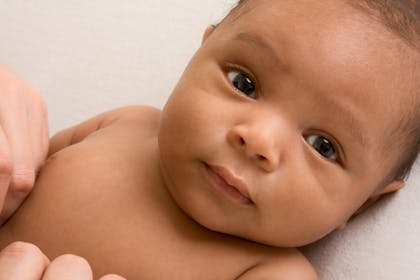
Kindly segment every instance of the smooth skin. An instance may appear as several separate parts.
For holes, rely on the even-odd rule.
[[[46,157],[48,150],[49,141],[47,115],[47,109],[43,98],[35,88],[17,76],[4,64],[0,62],[0,210],[0,225],[16,210],[31,190],[34,184],[36,174]]]

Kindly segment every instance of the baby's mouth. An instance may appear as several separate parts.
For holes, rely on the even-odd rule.
[[[248,188],[243,180],[235,175],[228,169],[224,167],[220,166],[216,166],[205,164],[206,170],[211,183],[215,189],[224,194],[226,197],[234,202],[242,204],[250,205],[254,204],[248,192]]]

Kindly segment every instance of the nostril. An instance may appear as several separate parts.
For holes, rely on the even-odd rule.
[[[241,136],[239,139],[239,142],[240,146],[245,146],[246,142],[245,141]]]
[[[258,160],[263,161],[267,161],[267,158],[266,157],[262,155],[259,155],[257,156]]]

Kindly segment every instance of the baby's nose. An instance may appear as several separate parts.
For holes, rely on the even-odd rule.
[[[235,126],[228,132],[228,141],[235,149],[242,152],[246,157],[250,159],[261,168],[267,172],[272,172],[277,169],[280,159],[280,148],[276,138],[275,127],[271,124],[265,122],[265,125],[249,124],[250,125],[244,124]]]

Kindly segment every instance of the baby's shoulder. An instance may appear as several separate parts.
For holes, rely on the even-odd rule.
[[[278,280],[289,279],[312,280],[317,280],[318,278],[316,271],[306,257],[296,249],[282,249],[271,257],[255,265],[244,272],[238,279],[242,280],[255,279],[269,279]]]
[[[107,118],[110,123],[113,123],[136,122],[137,124],[151,126],[157,126],[160,120],[161,112],[159,109],[149,106],[135,105],[127,106],[115,109],[105,113]]]
[[[100,135],[104,135],[109,138],[113,136],[121,139],[121,136],[127,140],[134,138],[137,140],[140,138],[152,136],[156,136],[158,131],[161,113],[159,109],[149,106],[133,105],[118,108],[108,111],[97,116],[80,125],[83,131],[83,126],[92,127],[96,127],[96,131],[99,132],[94,137]],[[93,124],[87,125],[89,122],[93,122]]]
[[[131,141],[134,138],[156,136],[158,130],[160,119],[160,110],[149,106],[127,106],[105,112],[89,119],[81,123],[63,130],[54,135],[50,140],[49,156],[69,146],[82,142],[87,143],[83,140],[89,139],[91,144],[93,139],[103,141],[108,138],[108,142],[116,139],[120,140],[124,138]]]

